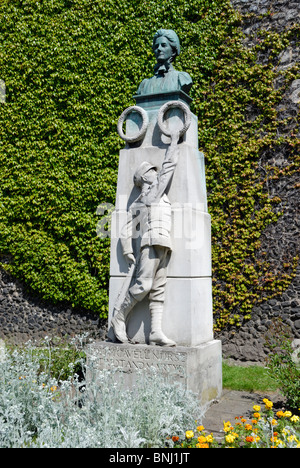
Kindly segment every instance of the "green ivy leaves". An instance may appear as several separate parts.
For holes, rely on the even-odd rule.
[[[276,107],[284,90],[273,88],[274,73],[272,61],[287,44],[288,35],[280,37],[270,33],[260,34],[256,48],[247,51],[242,45],[241,18],[232,8],[229,1],[185,0],[154,0],[47,0],[33,2],[29,0],[4,0],[0,7],[0,70],[7,89],[7,103],[0,106],[0,252],[10,254],[13,259],[8,268],[46,299],[54,302],[64,301],[106,317],[108,308],[109,240],[97,238],[96,227],[100,217],[95,212],[101,203],[114,204],[116,188],[119,149],[124,146],[116,132],[117,120],[124,109],[134,103],[132,97],[142,79],[152,75],[154,60],[151,49],[153,33],[160,27],[175,29],[181,40],[182,52],[175,67],[189,72],[194,80],[192,109],[199,119],[199,143],[206,156],[206,170],[210,212],[212,216],[214,303],[216,329],[230,323],[239,323],[242,316],[249,317],[253,304],[286,285],[291,278],[290,270],[270,276],[269,260],[258,255],[261,234],[265,227],[279,216],[267,193],[265,183],[268,177],[280,177],[284,175],[272,167],[263,180],[256,168],[259,156],[266,147],[277,144],[276,135],[278,126]],[[263,66],[256,63],[257,55],[270,50],[269,62]],[[294,78],[299,71],[287,72],[286,84]],[[295,141],[290,139],[289,144],[297,155]]]

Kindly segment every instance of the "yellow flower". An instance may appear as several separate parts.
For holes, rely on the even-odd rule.
[[[285,411],[283,415],[285,417],[291,417],[292,415],[291,411]]]
[[[223,428],[224,432],[228,432],[233,429],[231,424],[228,420],[228,422],[224,422],[224,426]]]
[[[187,439],[190,439],[194,437],[194,432],[191,430],[186,431],[186,435],[185,433]]]
[[[261,418],[260,413],[257,412],[252,415],[258,420]]]
[[[272,427],[273,426],[276,426],[278,423],[276,419],[275,421],[274,417],[271,422]]]
[[[298,422],[300,418],[299,417],[299,416],[294,415],[289,419],[293,422]]]
[[[253,409],[255,412],[259,412],[261,409],[262,408],[258,405],[254,405],[253,408]]]
[[[273,403],[269,400],[266,398],[264,399],[263,400],[263,401],[265,404],[266,409],[271,409],[273,407]]]
[[[214,440],[213,435],[211,434],[206,436],[206,440],[208,443],[212,443]]]
[[[233,443],[235,439],[235,436],[231,434],[229,434],[225,436],[225,439],[227,443]]]
[[[200,432],[204,430],[204,426],[202,425],[201,425],[197,427],[197,431]]]

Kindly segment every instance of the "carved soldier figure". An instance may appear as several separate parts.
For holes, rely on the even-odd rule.
[[[125,343],[129,341],[126,332],[126,319],[137,302],[142,301],[148,294],[151,320],[151,330],[148,344],[164,346],[173,346],[177,344],[165,336],[162,330],[162,320],[165,292],[167,267],[172,249],[170,236],[171,230],[171,204],[167,196],[166,191],[171,180],[177,163],[178,153],[178,144],[179,133],[172,133],[170,146],[168,147],[160,172],[148,162],[144,162],[139,166],[134,175],[134,183],[142,192],[131,206],[128,215],[128,221],[121,232],[121,243],[124,255],[129,263],[135,263],[135,272],[130,285],[120,306],[115,308],[111,324],[116,337],[119,341]],[[140,236],[140,252],[137,259],[133,255],[132,239]]]

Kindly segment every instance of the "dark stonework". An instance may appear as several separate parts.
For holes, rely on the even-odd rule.
[[[91,338],[103,338],[105,333],[105,323],[101,323],[95,314],[91,314],[81,311],[75,311],[70,307],[61,305],[56,306],[46,303],[33,294],[26,291],[22,284],[17,281],[3,270],[0,268],[0,338],[13,344],[21,344],[30,340],[34,341],[38,341],[46,336],[55,337],[70,338],[87,332]]]
[[[260,305],[253,308],[251,320],[244,324],[241,328],[230,331],[224,331],[218,337],[222,342],[223,357],[231,358],[242,361],[264,362],[269,350],[265,346],[265,335],[269,329],[273,319],[279,318],[285,323],[289,325],[295,339],[300,339],[300,285],[299,278],[300,268],[298,268],[297,277],[283,294]]]

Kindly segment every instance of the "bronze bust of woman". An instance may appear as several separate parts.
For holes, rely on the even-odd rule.
[[[154,36],[152,48],[157,61],[157,63],[154,68],[154,76],[148,79],[144,79],[138,88],[137,95],[147,95],[181,90],[188,94],[192,85],[192,79],[188,73],[175,70],[172,64],[180,53],[180,43],[177,35],[173,30],[159,29]]]

